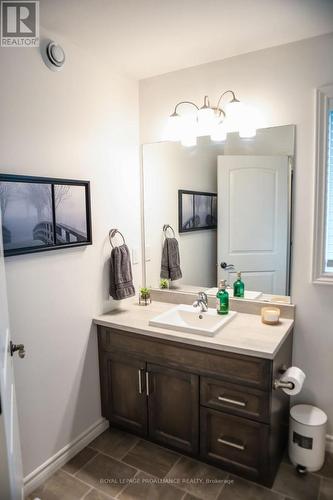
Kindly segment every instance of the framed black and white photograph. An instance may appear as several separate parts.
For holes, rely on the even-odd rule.
[[[89,181],[73,180],[0,174],[0,204],[2,220],[2,233],[5,256],[16,255],[70,247],[88,245],[92,244],[91,225],[90,188]]]
[[[178,190],[178,207],[179,233],[194,231],[198,230],[213,229],[217,229],[217,193],[212,193],[182,190]]]

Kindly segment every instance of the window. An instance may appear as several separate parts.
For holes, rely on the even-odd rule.
[[[333,273],[333,110],[332,101],[330,100],[331,105],[328,114],[328,136],[327,140],[328,144],[327,157],[327,184],[326,188],[327,190],[326,213],[326,238],[325,261],[325,271],[328,272]]]
[[[316,135],[316,181],[315,204],[315,216],[313,264],[313,283],[333,284],[333,86],[328,86],[317,90],[317,112]]]

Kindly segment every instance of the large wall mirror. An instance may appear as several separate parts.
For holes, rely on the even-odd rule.
[[[144,270],[146,286],[160,288],[161,258],[165,237],[176,237],[179,245],[182,279],[171,281],[169,287],[179,290],[205,290],[215,295],[220,279],[226,279],[231,286],[240,270],[245,286],[245,299],[260,299],[267,297],[289,301],[290,287],[292,177],[295,137],[295,125],[258,129],[255,139],[240,139],[237,133],[229,134],[225,143],[214,143],[207,137],[201,137],[195,147],[187,148],[175,142],[164,142],[142,145],[143,181],[143,205],[145,266]]]

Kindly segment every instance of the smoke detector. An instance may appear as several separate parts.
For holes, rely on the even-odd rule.
[[[46,46],[46,50],[45,57],[43,57],[45,63],[51,70],[56,71],[61,70],[65,62],[66,57],[63,48],[58,44],[51,40]]]

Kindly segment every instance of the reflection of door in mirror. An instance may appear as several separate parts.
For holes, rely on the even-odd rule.
[[[218,266],[219,279],[227,279],[232,283],[235,278],[235,271],[241,271],[246,290],[259,290],[264,293],[284,295],[288,293],[287,272],[289,253],[289,228],[287,223],[289,210],[289,156],[253,156],[225,155],[218,157],[218,262],[232,263],[235,269],[227,272]]]

